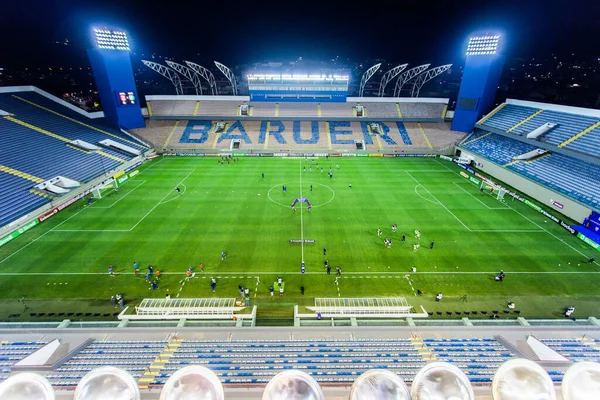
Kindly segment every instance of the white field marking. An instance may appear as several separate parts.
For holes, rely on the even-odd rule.
[[[126,197],[143,184],[146,183],[146,180],[142,180],[137,186],[127,193],[119,198],[119,199],[112,204],[108,206],[97,206],[91,205],[93,206],[88,207],[88,209],[107,209],[111,208],[116,204]]]
[[[503,207],[490,207],[471,193],[462,187],[459,183],[453,182],[455,185],[467,194],[490,210],[511,210],[508,206]]]
[[[87,208],[82,208],[82,209],[78,211],[74,214],[57,225],[43,234],[33,240],[14,252],[9,255],[0,261],[0,264],[7,260],[29,246],[49,233],[55,231],[56,227],[57,228],[77,215],[81,212]]]
[[[470,230],[471,232],[482,233],[546,233],[542,230],[513,230],[507,229],[509,230]]]
[[[455,173],[457,172],[449,168],[441,162],[436,158],[434,160],[443,167],[445,168],[450,172]]]
[[[450,170],[449,171],[437,170],[401,170],[405,172],[422,173],[447,173],[451,172],[454,173],[454,171]]]
[[[61,231],[56,229],[57,228],[71,219],[77,215],[81,212],[89,208],[86,207],[80,210],[74,214],[70,217],[66,219],[53,228],[41,235],[14,252],[9,255],[0,261],[0,264],[7,260],[21,251],[27,247],[51,232]],[[158,162],[146,169],[141,172],[146,172],[164,160],[162,157]]]
[[[260,281],[260,277],[258,276],[256,276],[257,282],[256,281],[255,292],[254,297],[256,298],[258,290],[258,288]]]
[[[146,172],[153,168],[164,160],[164,158],[163,156],[160,160],[144,170],[141,172]]]
[[[416,183],[424,188],[432,197],[433,198],[449,213],[462,225],[469,231],[471,231],[471,229],[455,215],[443,204],[426,188],[415,178],[409,173],[405,171]]]
[[[506,206],[508,207],[525,219],[536,226],[537,226],[543,231],[547,233],[567,246],[579,254],[585,257],[585,259],[589,257],[577,249],[567,243],[562,239],[553,234],[541,226],[512,207],[506,202]],[[600,265],[598,261],[593,262],[597,265]],[[458,175],[456,172],[454,173]]]
[[[58,230],[55,228],[47,232],[129,232],[133,230],[153,211],[162,203],[166,197],[172,194],[172,190],[168,190],[170,191],[154,206],[138,221],[135,225],[128,229],[116,230]],[[196,170],[194,169],[185,177],[175,186],[180,185]]]
[[[417,184],[414,189],[415,193],[420,197],[426,201],[430,202],[437,205],[441,205],[437,202],[435,202],[431,200],[424,197],[418,193],[417,189],[420,185],[422,188],[422,185],[421,184]]]
[[[0,273],[0,276],[45,276],[78,275],[85,276],[108,275],[108,272],[13,272],[9,273]],[[558,274],[573,275],[593,275],[600,274],[600,271],[511,271],[510,275],[554,275]],[[416,275],[438,275],[442,276],[457,275],[497,275],[498,271],[454,271],[450,270],[445,272],[441,271],[429,271],[410,273]],[[380,279],[386,278],[400,279],[404,279],[406,275],[397,275],[391,276],[385,272],[343,272],[347,275],[352,275],[351,279],[367,277],[378,275]],[[233,272],[236,274],[248,274],[244,277],[238,277],[241,279],[258,275],[298,275],[298,272]],[[185,273],[179,272],[161,272],[161,275],[165,274],[174,275],[185,275]],[[305,275],[323,275],[323,272],[306,272]],[[128,272],[118,273],[114,275],[134,275],[134,272]],[[227,274],[225,271],[220,274]]]
[[[337,276],[335,279],[335,284],[337,288],[338,293],[338,297],[341,297],[339,285],[338,278]]]
[[[547,230],[542,226],[538,224],[521,213],[515,209],[511,207],[508,203],[506,203],[508,207],[528,221],[555,238],[578,253],[583,256],[584,256],[587,260],[588,256],[572,246],[567,243],[562,239]],[[594,264],[599,265],[598,261],[595,261]]]
[[[179,193],[171,199],[167,200],[168,201],[161,202],[161,204],[165,204],[176,199],[177,199],[187,191],[187,188],[185,184],[182,183],[179,185],[183,186],[184,189],[183,192]]]
[[[275,185],[269,189],[267,195],[270,201],[278,205],[280,205],[286,208],[288,208],[291,206],[288,204],[284,204],[277,201],[272,198],[270,194],[272,190],[283,185],[283,183],[282,183]],[[312,208],[315,208],[323,206],[333,201],[335,197],[335,193],[333,189],[330,187],[321,183],[313,182],[314,185],[319,185],[328,188],[332,193],[332,198],[326,202],[321,204],[316,205],[312,205]]]
[[[412,283],[412,279],[410,278],[410,274],[409,276],[408,274],[404,276],[407,280],[410,286],[414,296],[416,296],[416,293]]]
[[[303,211],[302,201],[300,204],[300,208],[301,230],[301,262],[304,262],[304,241],[303,220]],[[302,161],[301,159],[299,164],[300,182],[300,197],[302,197]]]

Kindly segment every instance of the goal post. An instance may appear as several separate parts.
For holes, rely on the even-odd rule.
[[[99,187],[92,192],[92,197],[96,199],[100,199],[107,195],[107,192],[112,192],[116,187],[117,189],[117,184],[115,180],[112,180]]]
[[[480,189],[482,191],[497,199],[499,201],[504,202],[504,197],[507,192],[505,189],[497,185],[487,181],[483,180],[481,180]]]

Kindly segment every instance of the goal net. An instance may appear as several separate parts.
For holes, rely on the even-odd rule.
[[[496,198],[499,201],[504,202],[504,197],[507,192],[506,190],[502,188],[497,185],[482,180],[481,183],[480,190],[489,195]]]
[[[93,191],[93,198],[100,199],[106,196],[114,191],[117,186],[116,181],[112,180],[99,188]]]

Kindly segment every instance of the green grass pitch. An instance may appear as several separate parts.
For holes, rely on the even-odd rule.
[[[164,297],[168,288],[172,297],[238,297],[238,284],[251,289],[251,304],[259,304],[263,316],[277,316],[280,309],[271,306],[311,305],[315,297],[368,297],[405,296],[413,306],[423,306],[431,312],[503,310],[511,299],[524,317],[559,317],[564,306],[575,305],[577,317],[597,314],[597,302],[600,298],[600,267],[583,263],[594,251],[564,230],[526,206],[507,197],[505,204],[480,191],[460,175],[458,166],[441,160],[413,158],[317,158],[313,159],[240,157],[239,163],[219,164],[215,157],[166,157],[149,162],[118,191],[88,205],[82,200],[0,249],[1,316],[22,311],[21,297],[25,295],[32,311],[114,311],[108,298],[119,291],[131,306],[148,297]],[[143,277],[149,263],[162,272],[158,290],[151,290]],[[268,288],[281,275],[286,283],[285,295],[270,297]],[[304,204],[291,210],[292,201],[301,194],[313,204],[309,212]],[[185,271],[191,265],[195,267],[196,276],[185,282]],[[493,278],[501,268],[506,272],[505,282],[495,282]],[[134,276],[133,261],[140,264],[140,279]],[[433,301],[437,291],[445,294],[442,303]],[[341,266],[343,272],[336,285],[335,267]],[[294,239],[310,239],[315,243],[289,243]],[[324,259],[332,266],[331,276],[325,273]],[[216,292],[211,291],[210,278],[217,278]],[[115,266],[115,277],[108,276],[108,264]],[[383,238],[392,239],[391,249],[384,246]],[[306,274],[299,273],[302,259],[306,264]],[[421,230],[421,240],[415,239],[414,230]],[[422,244],[417,252],[412,251],[415,243]],[[392,233],[391,224],[397,224],[398,232]],[[204,273],[199,272],[198,264],[204,263]],[[299,293],[302,285],[307,289],[304,296]],[[377,236],[377,228],[383,229],[382,237]],[[327,175],[331,166],[333,179]],[[418,273],[409,272],[414,265]]]

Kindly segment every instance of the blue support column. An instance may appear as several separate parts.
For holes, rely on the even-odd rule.
[[[476,122],[481,118],[484,113],[489,111],[494,101],[504,64],[504,57],[497,54],[487,54],[485,55],[468,55],[466,61],[460,86],[456,108],[452,124],[452,130],[463,132],[471,132]]]
[[[145,127],[145,123],[142,115],[129,53],[128,51],[108,50],[94,48],[88,50],[88,55],[97,87],[105,117],[109,120],[111,124],[118,128],[126,129],[141,128]],[[122,105],[119,99],[119,92],[132,92],[135,98],[135,104]]]

